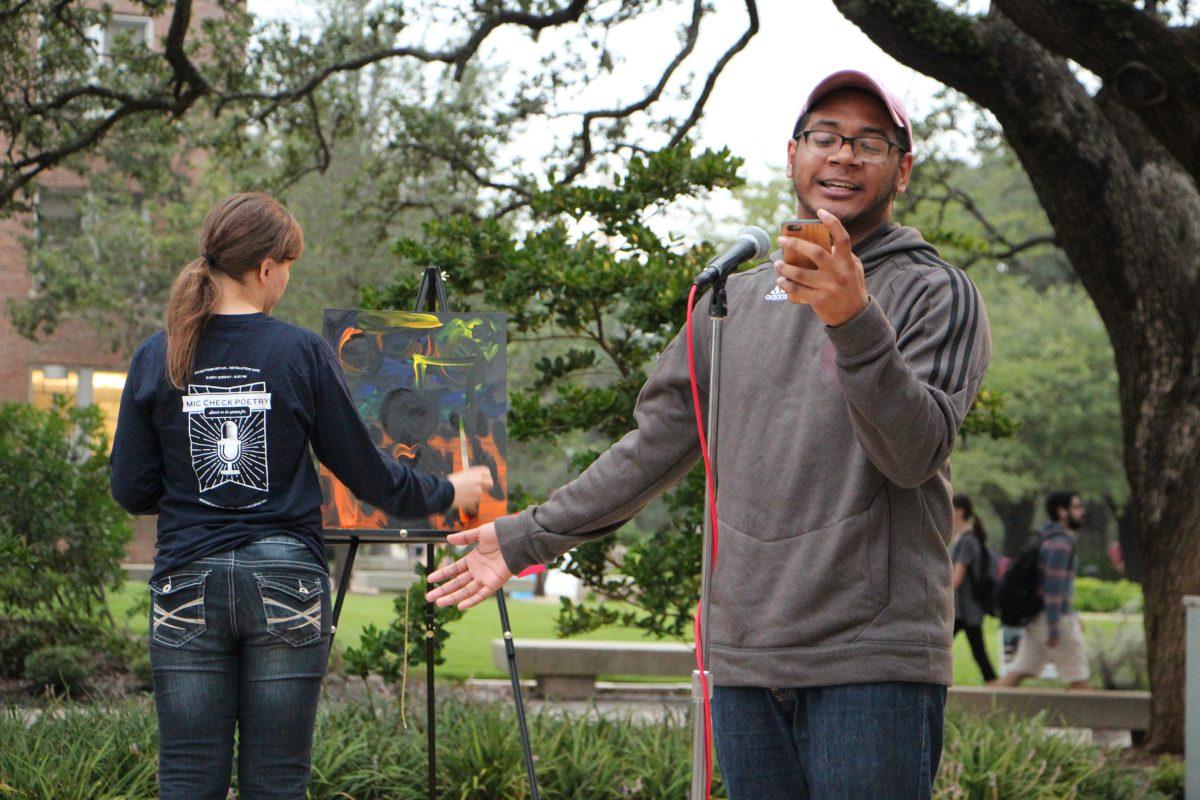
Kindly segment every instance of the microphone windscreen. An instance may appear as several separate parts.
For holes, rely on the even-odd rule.
[[[756,249],[752,259],[760,259],[765,257],[770,251],[770,239],[766,231],[759,227],[755,226],[747,226],[740,229],[737,235],[739,239],[745,237],[751,239],[754,243]]]

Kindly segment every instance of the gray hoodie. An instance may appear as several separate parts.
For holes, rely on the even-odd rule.
[[[952,534],[949,456],[989,361],[990,335],[981,297],[963,272],[946,264],[914,228],[886,226],[854,248],[864,266],[871,301],[859,315],[834,329],[823,325],[810,307],[790,304],[777,288],[771,261],[729,278],[729,316],[724,324],[718,458],[719,551],[712,580],[709,657],[714,685],[796,687],[880,681],[952,682],[953,595],[947,546]],[[613,531],[686,474],[700,456],[687,371],[686,338],[681,331],[663,352],[656,369],[640,392],[635,411],[637,427],[541,505],[495,522],[503,554],[512,571],[553,559],[575,546]],[[706,406],[711,335],[707,296],[694,314],[699,383]]]

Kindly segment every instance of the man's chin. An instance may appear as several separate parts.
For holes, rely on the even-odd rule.
[[[817,218],[816,210],[822,209],[834,215],[844,226],[857,220],[861,216],[862,210],[853,205],[837,200],[826,201],[817,198],[812,202],[801,201],[797,212],[805,218]]]

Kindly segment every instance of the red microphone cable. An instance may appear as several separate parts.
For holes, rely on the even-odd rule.
[[[715,572],[718,549],[717,505],[712,466],[709,455],[707,439],[704,427],[697,378],[693,328],[692,323],[695,300],[699,287],[693,284],[689,293],[686,320],[686,337],[690,384],[701,454],[705,465],[706,485],[706,495],[709,501],[712,536],[712,549],[710,575]],[[695,654],[703,693],[703,704],[705,739],[706,800],[711,800],[713,767],[712,760],[712,720],[709,688],[705,673],[701,622],[702,604],[698,602],[694,619]]]

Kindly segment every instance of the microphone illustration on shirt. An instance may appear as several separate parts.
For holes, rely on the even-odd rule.
[[[234,465],[238,460],[241,454],[241,444],[238,434],[237,424],[232,421],[226,421],[223,426],[223,434],[218,443],[218,455],[225,468],[219,471],[223,475],[240,475],[240,470],[235,469]]]

